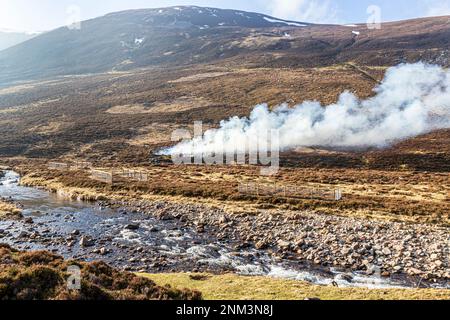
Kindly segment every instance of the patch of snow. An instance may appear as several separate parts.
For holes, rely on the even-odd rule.
[[[136,38],[134,42],[136,45],[140,45],[144,42],[145,38]]]
[[[358,27],[358,25],[354,24],[346,24],[348,25],[344,25],[342,26],[349,27]]]
[[[303,24],[291,22],[284,22],[290,26],[305,27],[306,27],[308,26]]]
[[[290,34],[285,32],[284,35],[284,37],[289,38],[291,38],[291,35]]]
[[[222,22],[217,24],[220,26],[223,26],[227,24],[224,22]]]
[[[360,34],[360,32],[358,31],[352,31],[352,34],[359,36]]]
[[[263,17],[264,19],[265,20],[272,23],[280,23],[285,24],[291,26],[306,27],[307,25],[302,24],[298,23],[285,21],[274,19],[267,17]]]

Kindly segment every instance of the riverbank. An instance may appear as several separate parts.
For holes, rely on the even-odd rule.
[[[36,189],[24,188],[16,185],[17,176],[8,172],[6,187],[10,194],[19,193],[25,200],[25,215],[30,219],[30,208],[46,203],[46,212],[32,213],[34,219],[23,221],[0,222],[0,228],[4,223],[4,229],[0,236],[1,240],[11,241],[32,251],[34,247],[48,248],[57,252],[65,252],[65,256],[83,261],[111,261],[121,269],[137,272],[145,266],[147,272],[162,286],[171,283],[174,288],[196,288],[205,293],[208,299],[299,299],[311,298],[334,299],[447,299],[448,290],[432,289],[390,289],[396,285],[385,276],[363,278],[360,274],[327,272],[323,265],[308,265],[292,256],[283,254],[270,247],[254,251],[252,239],[247,239],[237,232],[243,231],[237,225],[237,221],[245,226],[246,217],[199,205],[159,202],[114,200],[97,202],[93,208],[86,211],[90,206],[81,202],[66,202],[61,198]],[[197,271],[217,271],[213,274],[189,276],[175,272]],[[264,277],[242,277],[228,272],[265,273]],[[410,282],[409,286],[426,286],[432,283],[424,280],[419,282]],[[398,285],[406,285],[406,279],[398,275]],[[273,221],[272,229],[281,221],[272,218],[262,224]],[[71,229],[84,223],[87,227],[80,230]],[[277,217],[274,212],[267,212],[265,217]],[[96,230],[92,238],[84,232]],[[295,271],[302,263],[304,270]],[[318,220],[317,216],[312,214],[311,219]],[[228,232],[233,229],[237,230],[233,235]],[[289,278],[297,280],[283,280],[279,277]],[[269,264],[279,261],[278,266]],[[65,211],[59,211],[57,207],[62,207]],[[281,225],[289,226],[285,220]],[[262,231],[267,229],[254,227]],[[278,239],[283,237],[274,234]]]
[[[230,274],[221,275],[201,274],[186,274],[141,274],[139,275],[150,279],[161,286],[170,285],[175,288],[190,288],[201,291],[205,300],[303,300],[310,299],[333,300],[450,300],[450,290],[422,289],[378,289],[350,288],[341,288],[326,286],[315,286],[304,282],[263,277],[249,277]]]
[[[358,168],[352,169],[297,168],[285,167],[275,177],[261,177],[259,169],[253,166],[198,166],[148,165],[140,167],[129,167],[125,164],[105,162],[93,164],[94,168],[107,172],[124,166],[146,173],[148,181],[137,181],[117,177],[113,184],[92,180],[90,170],[50,170],[44,160],[29,160],[22,159],[4,162],[11,166],[33,185],[45,185],[47,189],[66,193],[72,197],[86,200],[111,199],[117,195],[154,200],[165,200],[225,207],[227,211],[248,213],[266,209],[292,210],[301,212],[310,211],[339,216],[356,217],[369,220],[414,223],[450,227],[450,213],[448,209],[449,179],[448,172],[397,170],[370,170]],[[239,185],[243,182],[256,182],[266,185],[292,185],[299,186],[308,190],[317,188],[330,190],[341,189],[343,197],[340,201],[326,201],[318,199],[298,198],[288,198],[277,195],[259,196],[239,192]]]
[[[16,250],[6,245],[0,244],[0,300],[128,300],[200,300],[202,297],[200,292],[186,289],[174,289],[167,286],[158,286],[152,281],[127,272],[117,270],[102,262],[87,263],[83,262],[66,261],[60,256],[45,251],[23,252]],[[69,283],[68,278],[72,277],[75,281]]]
[[[22,179],[22,183],[32,186],[38,186],[74,198],[94,200],[111,199],[100,203],[105,208],[122,208],[126,211],[142,213],[160,220],[177,220],[193,228],[199,233],[211,234],[217,239],[227,241],[233,239],[236,252],[245,248],[264,250],[274,259],[288,261],[293,265],[306,262],[320,268],[337,268],[362,272],[370,276],[374,274],[383,278],[407,278],[411,286],[437,283],[447,286],[449,279],[448,252],[449,228],[439,226],[398,222],[377,221],[357,218],[335,216],[306,210],[302,211],[272,209],[236,213],[219,206],[209,206],[167,201],[153,201],[140,193],[130,194],[119,189],[107,192],[88,187],[84,188],[66,186],[56,178],[52,180],[45,179],[35,174],[29,174]]]
[[[13,202],[7,199],[4,199],[0,197],[0,220],[5,219],[11,220],[14,219],[19,219],[23,218],[21,209]]]
[[[4,198],[0,196],[0,220],[4,219],[7,220],[15,220],[23,218],[21,208],[20,210],[19,205],[10,199]],[[5,176],[5,172],[10,168],[4,166],[0,166],[0,180]],[[0,184],[2,184],[1,180]]]

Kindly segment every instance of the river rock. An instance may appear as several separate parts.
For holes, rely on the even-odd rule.
[[[381,274],[382,277],[387,277],[385,278],[390,277],[391,273],[390,275],[390,272],[386,271],[383,271]]]
[[[340,279],[349,283],[353,282],[353,277],[351,275],[347,274],[341,274],[337,277]]]
[[[137,230],[141,227],[140,226],[139,224],[131,223],[133,224],[128,224],[125,228],[129,230]]]
[[[437,261],[434,261],[433,265],[434,263],[434,267],[435,265],[438,269],[439,268],[443,266],[443,262],[439,260],[435,260]]]
[[[30,217],[28,217],[24,219],[24,222],[27,224],[33,224],[34,222],[32,218]]]
[[[286,250],[290,248],[291,247],[291,243],[283,240],[279,240],[277,243],[277,244],[281,249]]]
[[[228,223],[229,221],[227,217],[225,216],[221,216],[219,220],[219,224],[223,225],[224,224]]]
[[[267,248],[268,246],[267,242],[266,242],[262,240],[260,241],[259,241],[255,244],[255,248],[259,250],[262,250]]]
[[[93,239],[89,238],[90,237],[83,236],[80,240],[80,246],[85,247],[90,247],[94,246],[95,243],[94,243]]]
[[[21,231],[18,236],[20,238],[26,238],[30,236],[30,235],[29,233],[25,231]]]

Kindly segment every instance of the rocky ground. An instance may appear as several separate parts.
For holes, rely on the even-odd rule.
[[[277,261],[289,261],[291,265],[308,263],[313,268],[326,270],[333,267],[341,270],[362,271],[369,275],[379,274],[383,277],[404,276],[414,278],[416,282],[448,284],[450,279],[449,256],[449,232],[448,228],[426,225],[370,221],[357,218],[342,217],[303,212],[261,210],[257,213],[245,214],[228,213],[223,210],[197,205],[162,202],[120,202],[100,202],[101,206],[106,209],[114,208],[126,213],[148,216],[139,220],[137,216],[131,217],[128,224],[106,226],[97,237],[89,236],[78,230],[68,230],[67,235],[49,226],[60,217],[61,223],[75,221],[75,215],[49,216],[36,224],[31,217],[12,222],[8,227],[0,230],[0,239],[12,239],[14,245],[29,244],[21,249],[32,250],[35,243],[60,253],[65,252],[77,259],[92,261],[97,259],[106,261],[125,270],[145,272],[181,272],[187,269],[196,272],[224,272],[223,268],[216,269],[193,258],[176,259],[162,250],[171,240],[189,236],[176,242],[181,248],[212,243],[211,251],[219,251],[221,246],[213,247],[216,242],[227,243],[237,257],[247,250],[256,249],[266,253]],[[130,241],[137,230],[152,228],[154,247],[118,241],[114,235],[130,232]],[[249,261],[255,258],[246,256]]]
[[[256,214],[228,214],[222,210],[192,205],[185,205],[165,203],[141,203],[136,204],[130,203],[120,203],[121,207],[129,205],[134,211],[146,212],[161,219],[181,219],[191,225],[195,226],[198,232],[213,231],[219,239],[239,239],[241,248],[254,246],[258,249],[265,249],[278,258],[287,258],[296,261],[308,261],[320,266],[339,267],[355,270],[362,270],[372,274],[380,270],[382,276],[388,277],[392,274],[405,274],[426,280],[437,279],[448,282],[450,278],[449,255],[450,234],[449,229],[426,225],[371,221],[354,218],[324,215],[314,213],[282,211],[271,212],[264,209]]]
[[[178,246],[187,252],[197,245],[209,245],[213,256],[220,259],[220,244],[224,244],[232,251],[229,253],[246,261],[257,259],[259,254],[266,254],[276,261],[287,261],[293,266],[307,264],[312,269],[326,270],[333,268],[350,271],[360,271],[370,275],[397,278],[406,277],[413,280],[413,285],[436,283],[448,286],[450,277],[449,258],[449,228],[444,226],[373,220],[361,218],[323,214],[319,211],[270,209],[247,212],[228,212],[220,206],[216,207],[182,202],[135,200],[125,196],[120,200],[100,201],[97,205],[106,210],[114,209],[127,217],[125,221],[119,220],[102,223],[108,216],[95,223],[101,228],[93,237],[71,227],[74,220],[89,220],[90,215],[82,216],[78,213],[66,214],[46,214],[35,221],[30,219],[15,221],[0,228],[0,239],[10,239],[13,245],[27,244],[20,249],[29,250],[36,244],[77,259],[92,261],[98,259],[129,271],[150,272],[182,272],[187,270],[195,272],[227,272],[224,268],[214,269],[189,256],[179,257],[170,252],[169,248]],[[133,243],[133,237],[144,230],[151,230],[148,240],[152,246]],[[117,240],[117,235],[129,235],[130,244]],[[249,251],[258,249],[256,256],[246,256]],[[55,230],[50,226],[58,221]]]

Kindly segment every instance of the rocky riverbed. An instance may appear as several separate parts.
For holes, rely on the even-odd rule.
[[[198,232],[212,232],[220,239],[230,239],[239,240],[238,248],[254,248],[267,251],[278,260],[287,259],[293,261],[307,261],[317,266],[341,268],[364,272],[369,275],[379,272],[385,277],[397,274],[404,274],[422,279],[448,282],[450,278],[449,259],[450,229],[427,225],[370,221],[353,218],[316,214],[306,212],[274,211],[263,210],[256,214],[228,214],[222,210],[208,208],[203,206],[162,203],[144,203],[118,203],[117,205],[141,212],[146,212],[160,219],[180,219],[195,227]]]
[[[278,276],[307,281],[318,284],[331,284],[341,286],[380,287],[405,286],[449,286],[449,262],[448,257],[449,229],[434,226],[373,221],[300,212],[263,210],[255,214],[231,214],[219,208],[198,205],[163,202],[129,201],[108,201],[92,204],[70,201],[39,189],[20,187],[10,171],[4,180],[7,185],[0,186],[0,195],[22,204],[24,218],[17,221],[0,221],[0,242],[5,242],[24,250],[44,249],[59,253],[66,257],[86,261],[101,260],[121,269],[146,272],[210,272],[214,273],[233,272],[242,274]]]

